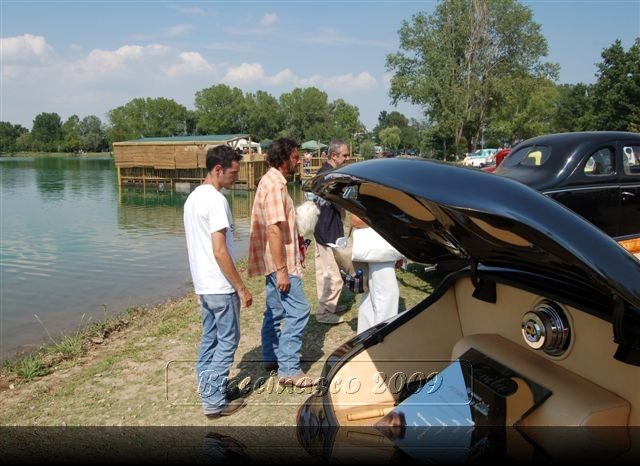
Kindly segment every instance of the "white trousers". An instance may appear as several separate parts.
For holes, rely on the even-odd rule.
[[[385,262],[381,263],[368,263],[369,273],[369,291],[364,293],[360,305],[359,310],[357,330],[358,334],[379,323],[397,314],[399,303],[399,288],[397,282],[395,268],[395,262]]]

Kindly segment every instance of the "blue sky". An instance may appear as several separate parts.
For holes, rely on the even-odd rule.
[[[136,97],[168,97],[192,109],[195,92],[218,83],[239,87],[245,91],[266,90],[276,97],[297,87],[315,86],[327,92],[330,100],[341,98],[359,107],[361,119],[369,129],[374,127],[380,110],[394,110],[388,95],[389,74],[385,68],[385,56],[398,50],[398,29],[418,11],[433,12],[435,1],[69,1],[0,0],[0,119],[31,128],[33,119],[39,112],[57,112],[64,120],[74,113],[82,117],[93,114],[106,121],[106,112]],[[549,44],[548,61],[560,64],[560,83],[595,82],[596,65],[603,50],[619,38],[626,50],[640,34],[640,0],[539,0],[521,2],[531,8]],[[421,117],[420,108],[405,103],[396,108],[410,117]]]

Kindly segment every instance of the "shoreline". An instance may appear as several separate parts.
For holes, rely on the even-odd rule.
[[[249,406],[236,415],[213,422],[202,416],[193,366],[199,343],[201,330],[199,306],[192,291],[154,306],[141,306],[125,310],[113,318],[89,326],[84,333],[78,332],[42,349],[38,360],[26,359],[22,368],[4,362],[0,375],[0,413],[3,425],[55,425],[132,426],[174,425],[295,426],[295,415],[300,404],[311,394],[308,390],[284,391],[275,389],[273,376],[263,369],[261,359],[260,331],[264,306],[264,278],[256,277],[245,281],[254,296],[254,306],[241,310],[241,337],[229,378],[237,383],[247,379],[271,381],[269,390],[250,392],[247,398]],[[309,254],[303,276],[303,285],[312,310],[303,339],[302,357],[304,370],[314,378],[320,375],[326,358],[344,342],[355,336],[359,296],[343,291],[340,302],[350,308],[345,314],[346,323],[332,326],[317,323],[313,314],[317,305],[313,254]],[[424,268],[416,264],[407,271],[398,271],[403,305],[408,308],[418,303],[434,289],[427,279],[425,283]],[[239,272],[246,278],[246,260],[238,263]],[[31,377],[18,377],[18,369],[23,374]]]

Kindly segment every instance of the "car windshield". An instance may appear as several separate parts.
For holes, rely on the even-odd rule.
[[[538,167],[543,165],[550,158],[551,150],[551,146],[543,146],[529,146],[523,147],[517,150],[504,159],[502,165],[506,167],[522,166],[531,167]]]

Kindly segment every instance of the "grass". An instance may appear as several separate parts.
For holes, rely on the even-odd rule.
[[[19,360],[15,365],[15,372],[18,377],[24,381],[28,381],[34,379],[34,378],[43,376],[47,373],[46,369],[42,364],[38,358],[37,355],[31,354]]]
[[[64,361],[76,359],[86,353],[89,348],[99,345],[111,334],[127,327],[131,320],[149,311],[146,306],[134,307],[128,307],[122,314],[112,317],[108,315],[108,309],[104,305],[104,316],[99,322],[91,323],[83,315],[77,329],[71,333],[55,339],[42,322],[38,315],[33,315],[43,328],[50,342],[27,354],[17,354],[12,357],[3,360],[0,370],[0,375],[10,378],[15,375],[19,382],[27,382],[47,374],[54,368]]]
[[[201,332],[199,307],[195,295],[189,294],[154,307],[128,308],[118,316],[109,317],[105,307],[105,317],[57,340],[29,355],[22,355],[3,362],[0,374],[0,416],[5,424],[32,425],[191,425],[208,422],[201,414],[193,367]],[[241,311],[241,339],[230,377],[238,382],[250,377],[252,381],[266,377],[271,384],[275,381],[261,367],[260,329],[264,304],[264,278],[258,277],[244,280],[254,297],[254,306]],[[334,326],[318,324],[312,314],[304,334],[302,356],[307,362],[305,368],[310,374],[320,375],[324,361],[336,348],[355,335],[359,296],[344,292],[340,301],[351,309],[344,315],[348,323]],[[248,400],[250,407],[223,421],[229,425],[291,425],[298,407],[309,393],[274,392],[251,393]],[[397,271],[401,297],[400,311],[410,308],[431,292],[434,277],[427,275],[419,264],[410,264],[407,271]],[[313,256],[311,252],[303,277],[303,285],[313,313],[317,305]],[[237,264],[242,276],[246,277],[246,260]]]

